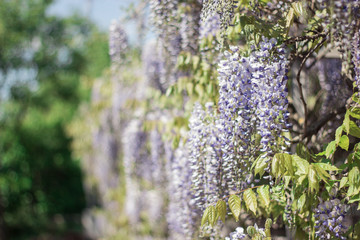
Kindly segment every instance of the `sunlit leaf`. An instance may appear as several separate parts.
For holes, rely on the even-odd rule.
[[[246,189],[248,190],[244,191],[243,196],[246,206],[249,210],[251,210],[256,216],[257,203],[256,194],[251,190],[253,189]]]
[[[350,121],[349,112],[346,112],[343,123],[344,129],[346,132],[347,133],[349,133],[350,127]]]
[[[343,135],[342,137],[341,135],[341,138],[338,144],[339,144],[340,147],[345,150],[348,151],[349,145],[349,139],[347,135]],[[351,133],[351,130],[350,131]]]
[[[266,185],[262,186],[258,188],[257,189],[257,194],[258,192],[259,200],[266,206],[264,207],[269,207],[270,203],[270,197],[269,186],[264,186]]]
[[[211,205],[212,206],[207,207],[209,208],[208,219],[209,222],[211,226],[214,226],[217,220],[218,216],[217,212],[215,207]]]
[[[300,212],[303,212],[303,207],[305,206],[306,198],[306,193],[304,193],[304,195],[303,193],[297,201],[297,207]]]
[[[341,127],[338,127],[335,133],[335,140],[336,144],[339,144],[340,140],[343,130],[343,125],[339,126]]]
[[[240,214],[241,210],[241,200],[239,196],[235,195],[230,195],[228,202],[229,204],[230,209],[232,213],[235,218],[236,221],[240,220],[239,219]]]
[[[201,226],[202,226],[207,223],[209,219],[208,220],[209,212],[209,207],[207,207],[204,212],[202,218],[201,222]]]
[[[296,167],[297,167],[296,174],[299,175],[307,174],[308,173],[309,165],[308,161],[296,155],[292,155],[293,162]]]
[[[339,189],[340,189],[346,185],[348,181],[348,177],[343,177],[340,182],[340,184]]]
[[[336,143],[335,141],[331,141],[327,146],[325,152],[327,154],[325,154],[327,158],[331,158],[329,157],[335,152],[336,148]]]
[[[354,121],[350,121],[349,126],[349,134],[355,137],[360,138],[360,129]]]
[[[219,217],[223,223],[225,223],[226,211],[226,202],[222,200],[219,200],[216,205],[216,209]]]
[[[313,167],[314,166],[310,166],[309,169],[308,178],[310,191],[312,192],[315,191],[317,192],[319,189],[319,182],[316,171]]]

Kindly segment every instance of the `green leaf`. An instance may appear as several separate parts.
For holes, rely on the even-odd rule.
[[[275,177],[279,177],[284,175],[286,172],[287,170],[288,174],[293,175],[294,169],[293,171],[292,163],[292,159],[291,155],[284,153],[276,153],[272,161],[272,172]]]
[[[308,176],[309,186],[311,192],[316,191],[316,193],[319,189],[319,182],[316,171],[312,165],[310,165],[309,170]]]
[[[356,124],[355,122],[351,121],[350,120],[349,127],[349,134],[355,137],[360,138],[360,129]]]
[[[270,204],[270,197],[269,186],[264,186],[266,185],[262,186],[258,188],[257,187],[257,191],[259,198],[259,200],[264,204],[266,208],[268,208]]]
[[[218,215],[218,216],[221,220],[224,224],[225,223],[226,211],[226,202],[222,200],[218,200],[217,205],[216,203],[216,208]]]
[[[285,26],[287,30],[288,33],[289,29],[293,22],[294,18],[294,9],[292,8],[290,8],[288,13],[286,17],[286,26]]]
[[[194,70],[198,68],[200,60],[200,57],[196,55],[194,56],[193,57],[193,68]]]
[[[331,141],[327,146],[325,152],[326,157],[329,158],[330,158],[331,155],[335,152],[336,148],[336,143],[335,141]]]
[[[360,104],[359,92],[357,92],[352,95],[352,100],[357,103]]]
[[[244,191],[243,196],[245,203],[248,209],[251,210],[256,216],[257,202],[256,196],[255,193],[251,190],[253,189],[246,189],[248,190]]]
[[[356,196],[352,196],[349,200],[348,203],[350,203],[359,202],[360,200],[360,195],[354,195]]]
[[[343,149],[347,151],[348,151],[349,145],[349,139],[347,135],[343,135],[340,140],[339,142],[339,146]]]
[[[304,195],[303,193],[297,201],[297,209],[301,212],[303,212],[303,207],[305,206],[306,198],[306,193],[304,193]]]
[[[195,91],[199,96],[201,98],[204,96],[205,90],[203,85],[201,84],[196,84],[195,89]],[[202,78],[204,78],[203,76]]]
[[[298,17],[303,16],[304,14],[304,10],[302,2],[294,2],[296,3],[292,3],[291,5],[294,10],[295,15]]]
[[[344,129],[348,135],[350,128],[350,121],[349,112],[347,111],[345,115],[343,123]]]
[[[343,125],[341,125],[341,126],[337,128],[335,135],[335,141],[337,145],[339,144],[340,140],[343,130]]]
[[[273,176],[277,177],[279,174],[279,168],[280,162],[279,158],[274,157],[272,160],[271,167]]]
[[[208,219],[209,222],[211,226],[214,226],[217,220],[218,216],[216,209],[212,204],[211,206],[207,207],[209,208]]]
[[[316,164],[312,164],[312,165],[314,168],[314,169],[319,177],[325,182],[328,183],[328,180],[330,180],[330,176],[320,165],[315,163]]]
[[[241,210],[241,200],[239,196],[235,195],[230,195],[228,202],[229,204],[230,209],[232,213],[235,218],[236,221],[240,220],[239,219],[240,214]]]
[[[360,108],[358,107],[351,107],[349,110],[350,115],[355,118],[358,119],[360,119]]]
[[[297,182],[300,186],[305,179],[306,179],[307,175],[303,174],[305,175],[300,176],[297,180]]]
[[[350,171],[348,175],[348,179],[350,184],[354,185],[355,184],[359,184],[359,180],[360,176],[359,168],[357,167],[353,167]]]
[[[315,163],[314,165],[318,166],[327,171],[338,171],[339,169],[335,166],[328,163]]]
[[[348,181],[348,177],[343,177],[340,182],[340,184],[339,189],[340,189],[346,185]]]
[[[281,161],[280,162],[281,166],[284,166],[288,175],[293,176],[294,174],[293,164],[293,160],[291,155],[286,153],[282,153],[274,155],[280,157]]]
[[[262,155],[258,157],[256,161],[255,168],[255,175],[259,174],[260,176],[260,177],[265,173],[265,169],[268,165],[268,158],[263,156],[264,155]]]
[[[204,212],[202,218],[201,222],[201,226],[202,226],[208,222],[209,211],[209,207],[207,207]]]
[[[308,173],[309,165],[308,161],[296,155],[292,155],[293,162],[296,167],[297,167],[296,174],[299,175],[303,175]]]
[[[284,176],[284,185],[286,189],[289,185],[292,178],[291,176]]]

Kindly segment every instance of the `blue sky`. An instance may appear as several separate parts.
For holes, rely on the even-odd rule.
[[[113,19],[118,19],[124,15],[124,9],[131,3],[135,3],[135,0],[55,0],[53,4],[50,8],[48,13],[62,16],[66,16],[70,15],[75,12],[85,15],[89,14],[90,18],[103,30],[108,30],[110,24]]]

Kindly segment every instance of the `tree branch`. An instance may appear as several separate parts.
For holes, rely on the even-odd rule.
[[[326,37],[327,33],[320,33],[310,36],[299,36],[290,38],[284,41],[285,44],[290,44],[301,41],[308,40],[314,40],[321,37]]]
[[[304,58],[300,65],[298,73],[296,78],[299,88],[300,94],[300,98],[303,104],[304,108],[304,137],[307,131],[307,114],[308,116],[307,105],[304,96],[302,86],[300,79],[301,72],[307,60],[313,52],[323,44],[326,40],[326,38],[325,38],[320,42],[315,46],[315,47],[310,50]],[[304,139],[304,138],[305,137],[301,138]]]

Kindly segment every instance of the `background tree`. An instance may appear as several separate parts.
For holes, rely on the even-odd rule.
[[[70,148],[71,138],[66,135],[65,128],[81,100],[88,98],[88,91],[80,86],[81,81],[99,75],[109,62],[107,55],[106,36],[87,20],[78,16],[62,18],[47,15],[46,11],[52,2],[51,0],[15,0],[15,1],[0,1],[0,74],[1,78],[0,149],[0,229],[1,239],[19,239],[42,233],[57,234],[68,230],[81,230],[80,215],[85,206],[85,201],[82,183],[82,174],[77,160],[72,157]]]

